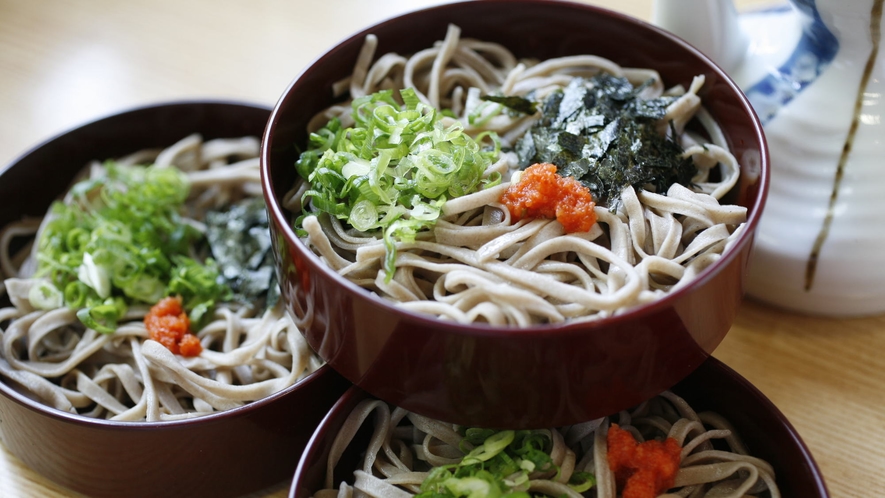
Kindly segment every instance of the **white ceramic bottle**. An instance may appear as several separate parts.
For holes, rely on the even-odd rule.
[[[738,15],[738,29],[734,29],[734,11],[728,0],[657,0],[655,22],[692,42],[719,63],[746,92],[764,125],[772,163],[769,195],[758,231],[750,266],[749,295],[790,310],[832,316],[855,316],[885,313],[885,123],[885,47],[882,42],[883,0],[793,0],[791,5]],[[696,7],[705,3],[703,29],[669,19],[687,1]]]

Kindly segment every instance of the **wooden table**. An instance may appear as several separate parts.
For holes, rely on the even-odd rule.
[[[294,76],[328,47],[359,28],[404,11],[440,2],[436,0],[323,0],[258,0],[251,2],[100,0],[3,0],[0,9],[0,164],[5,164],[39,142],[86,121],[130,107],[165,100],[196,98],[230,98],[272,105]],[[731,331],[715,355],[750,380],[786,414],[811,449],[834,497],[867,497],[883,494],[885,481],[885,316],[844,320],[807,317],[780,311],[759,303],[745,302]],[[72,496],[71,492],[37,475],[0,445],[0,496]],[[598,4],[645,19],[651,18],[652,0],[594,0]],[[287,483],[260,495],[284,497]],[[740,9],[766,3],[758,0],[739,0]]]

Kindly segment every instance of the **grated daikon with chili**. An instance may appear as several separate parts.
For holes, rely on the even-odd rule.
[[[556,165],[548,163],[538,163],[527,168],[517,182],[512,183],[502,196],[500,200],[508,209],[514,222],[522,219],[545,218],[558,220],[567,233],[589,231],[597,220],[594,210],[595,204],[589,189],[572,177],[564,177],[558,174]]]
[[[675,439],[668,437],[665,441],[651,440],[638,443],[631,432],[622,429],[616,424],[612,424],[607,434],[608,456],[609,466],[615,476],[617,488],[621,490],[621,498],[653,498],[673,487],[676,474],[679,469],[681,458],[681,448]]]
[[[183,308],[181,297],[165,297],[152,307],[144,319],[144,323],[151,339],[157,341],[168,349],[174,354],[180,354],[187,357],[198,356],[202,351],[202,346],[198,338],[190,332],[190,321]]]

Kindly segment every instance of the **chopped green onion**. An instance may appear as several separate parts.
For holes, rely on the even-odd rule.
[[[29,289],[28,298],[31,305],[40,310],[51,310],[61,307],[64,303],[64,296],[62,292],[50,282],[41,280]]]
[[[477,477],[465,477],[463,478],[450,478],[445,481],[445,487],[455,496],[471,498],[486,498],[494,496],[500,496],[500,491],[494,492],[490,481]]]
[[[391,279],[395,270],[396,243],[412,241],[417,233],[434,225],[446,200],[468,194],[501,181],[499,177],[483,178],[484,173],[501,150],[496,134],[486,133],[475,139],[466,134],[458,121],[444,127],[441,112],[421,102],[413,89],[404,89],[399,92],[404,104],[398,104],[390,89],[355,99],[352,104],[355,126],[342,130],[340,121],[335,119],[310,136],[308,147],[296,163],[296,172],[311,184],[303,196],[304,205],[317,212],[324,212],[345,221],[357,230],[376,233],[383,238],[387,252],[384,265],[387,281]],[[488,140],[495,145],[488,150],[480,145]]]
[[[573,488],[576,492],[581,493],[590,489],[596,485],[596,479],[593,474],[586,472],[574,472],[569,480],[568,485]]]
[[[119,298],[108,298],[103,303],[86,308],[78,309],[77,316],[84,325],[97,331],[103,333],[113,333],[116,329],[117,322],[125,313],[127,309],[125,302]]]
[[[476,448],[465,456],[462,460],[462,464],[467,465],[486,461],[497,455],[506,448],[509,444],[513,442],[515,436],[515,432],[511,430],[504,430],[491,435],[486,439],[482,445]]]
[[[508,430],[498,431],[488,429],[466,428],[460,448],[475,446],[459,463],[434,467],[422,483],[417,498],[494,497],[529,498],[528,488],[531,471],[561,471],[553,463],[549,454],[553,444],[549,431]],[[575,472],[567,484],[580,493],[595,486],[595,476],[585,472]]]
[[[89,252],[84,252],[82,262],[78,269],[78,278],[83,283],[94,290],[100,298],[107,298],[110,294],[110,279],[107,269],[101,266],[95,264],[94,260]]]
[[[209,306],[230,295],[230,290],[220,282],[217,266],[211,261],[201,264],[187,257],[193,244],[202,238],[202,234],[183,219],[180,214],[189,192],[189,183],[184,173],[173,167],[164,168],[120,165],[109,162],[104,165],[107,175],[79,182],[72,187],[69,203],[55,202],[51,208],[50,217],[38,243],[38,276],[47,277],[62,296],[65,305],[78,311],[77,316],[87,326],[104,333],[112,333],[129,305],[136,303],[153,304],[168,295],[181,295],[188,310]]]

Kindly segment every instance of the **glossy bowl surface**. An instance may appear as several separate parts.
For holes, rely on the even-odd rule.
[[[656,27],[623,15],[584,4],[539,0],[485,0],[441,5],[387,20],[353,35],[324,54],[297,76],[277,103],[265,132],[261,154],[262,182],[268,206],[280,280],[290,310],[309,324],[304,331],[311,346],[343,376],[381,399],[433,418],[462,424],[520,428],[567,424],[598,417],[631,406],[670,387],[697,368],[715,349],[729,329],[743,295],[747,261],[768,186],[768,155],[762,128],[746,98],[728,76],[696,49]],[[306,144],[306,123],[317,112],[333,103],[332,83],[349,75],[366,34],[378,35],[377,55],[392,51],[404,54],[416,52],[443,38],[449,22],[461,26],[462,36],[501,43],[520,57],[546,58],[583,53],[602,55],[624,66],[649,67],[658,70],[667,86],[681,84],[687,87],[695,75],[704,74],[706,81],[701,94],[706,107],[717,121],[742,167],[741,182],[724,200],[748,207],[747,228],[718,262],[702,272],[692,283],[658,301],[609,319],[592,322],[537,326],[521,329],[456,324],[398,309],[340,277],[317,258],[296,237],[289,222],[292,215],[281,208],[280,198],[293,185],[298,147]]]
[[[66,487],[91,496],[240,496],[289,479],[302,449],[319,421],[350,384],[326,365],[296,385],[264,399],[233,410],[186,421],[129,423],[97,420],[56,410],[31,399],[0,379],[0,437],[7,448],[35,471]],[[86,124],[45,142],[18,158],[0,173],[0,227],[23,216],[43,216],[52,201],[67,189],[75,174],[91,160],[121,156],[142,148],[167,146],[192,133],[201,132],[205,138],[260,136],[271,109],[251,104],[220,102],[176,102],[134,109]]]
[[[783,497],[828,498],[829,493],[822,475],[813,457],[797,432],[783,413],[755,387],[732,369],[714,357],[710,357],[671,390],[685,399],[696,411],[714,411],[722,415],[732,423],[748,448],[750,454],[767,461],[773,465],[779,489]],[[325,480],[327,458],[332,444],[341,426],[358,403],[372,396],[355,385],[346,392],[320,424],[302,454],[289,491],[290,498],[309,497],[322,488]],[[371,423],[367,422],[344,452],[335,471],[335,482],[346,481],[353,484],[353,472],[359,465],[360,444],[366,444],[371,433]]]

